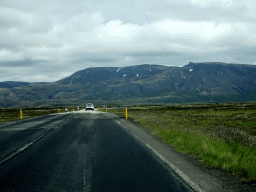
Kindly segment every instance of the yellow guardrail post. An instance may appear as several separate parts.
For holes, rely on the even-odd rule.
[[[126,120],[128,116],[127,111],[127,107],[125,110],[125,114]]]
[[[60,113],[60,109],[58,107],[58,113]]]
[[[22,121],[22,109],[20,109],[20,118]]]
[[[106,111],[107,113],[107,109],[106,107]]]

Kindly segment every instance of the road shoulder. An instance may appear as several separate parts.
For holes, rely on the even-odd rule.
[[[174,147],[169,145],[165,143],[155,136],[151,134],[151,131],[130,119],[127,120],[115,114],[110,115],[117,120],[121,124],[122,124],[127,131],[132,134],[139,138],[139,139],[144,145],[148,145],[151,150],[155,151],[176,167],[193,182],[197,184],[203,191],[256,191],[248,185],[242,183],[241,181],[233,177],[228,176],[227,174],[220,170],[207,168],[200,165],[200,161],[193,157],[180,152],[177,152]]]

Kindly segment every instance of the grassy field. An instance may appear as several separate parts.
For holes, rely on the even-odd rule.
[[[41,107],[39,108],[22,108],[22,119],[24,119],[32,117],[46,115],[54,113],[58,113],[58,107]],[[19,120],[20,118],[20,109],[0,109],[0,122],[2,121],[6,121]],[[67,107],[60,107],[59,106],[60,112],[65,112],[65,108]],[[73,107],[68,107],[67,106],[68,111],[73,111]],[[78,108],[74,108],[75,111]]]
[[[239,177],[244,181],[254,185],[256,184],[256,103],[239,103],[237,104],[224,104],[202,105],[189,105],[173,106],[151,107],[144,107],[128,108],[128,117],[133,119],[150,130],[152,134],[160,138],[165,142],[175,146],[177,150],[194,156],[199,158],[203,166],[219,168]],[[123,117],[125,114],[124,109],[120,110],[107,110],[110,112],[121,114]]]

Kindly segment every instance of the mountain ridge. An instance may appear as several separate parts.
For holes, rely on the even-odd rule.
[[[78,104],[82,105],[87,102],[92,102],[100,104],[105,103],[120,104],[124,103],[131,104],[144,104],[155,103],[163,104],[186,103],[202,103],[225,102],[243,102],[256,100],[256,65],[230,64],[218,62],[210,62],[198,63],[188,62],[190,63],[182,67],[145,64],[125,67],[98,67],[88,68],[78,71],[67,77],[55,82],[45,84],[35,83],[31,83],[25,86],[0,89],[0,107],[15,107],[31,105],[32,106],[55,105],[74,105]]]

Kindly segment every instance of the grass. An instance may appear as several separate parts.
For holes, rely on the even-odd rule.
[[[133,109],[133,108],[128,109],[128,117],[133,119],[150,130],[152,134],[160,138],[165,142],[175,146],[177,150],[194,156],[201,160],[203,166],[219,168],[239,177],[244,181],[249,183],[256,184],[256,103],[239,103],[237,104],[223,104],[201,105],[191,105],[171,106],[140,108]],[[109,112],[118,113],[124,116],[124,110],[109,110]]]
[[[22,119],[24,119],[39,116],[46,115],[54,113],[58,113],[58,108],[60,109],[60,112],[65,112],[65,108],[67,107],[39,107],[41,108],[23,108],[22,111]],[[20,118],[20,109],[0,109],[0,122],[7,121],[19,120]],[[67,106],[68,111],[72,111],[74,107],[68,107]],[[74,108],[75,111],[77,109],[75,108]]]

